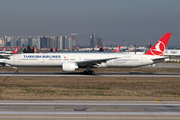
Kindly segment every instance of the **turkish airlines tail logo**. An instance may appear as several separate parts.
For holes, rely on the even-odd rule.
[[[101,49],[105,50],[106,48],[106,46],[105,46]]]
[[[38,52],[37,51],[37,47],[34,47],[34,53]]]
[[[54,48],[53,52],[57,53],[56,52],[56,48]]]
[[[120,44],[114,52],[119,52],[121,46]]]
[[[145,55],[156,55],[163,56],[164,52],[170,38],[171,34],[172,33],[166,33],[154,46],[150,48],[148,52],[145,53]]]
[[[97,46],[93,49],[96,50],[97,50]]]
[[[6,46],[5,48],[1,51],[6,51]]]
[[[13,51],[11,52],[14,54],[18,52],[18,47]]]

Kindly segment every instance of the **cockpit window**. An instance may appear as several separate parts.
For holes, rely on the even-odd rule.
[[[10,58],[5,58],[8,60],[10,60]]]

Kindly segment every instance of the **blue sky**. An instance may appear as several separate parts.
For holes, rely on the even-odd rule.
[[[134,44],[153,44],[161,37],[167,32],[172,32],[172,36],[169,44],[172,45],[180,44],[180,17],[179,13],[180,9],[180,0],[0,0],[0,37],[9,36],[25,36],[42,35],[46,35],[45,32],[49,31],[51,36],[61,36],[70,35],[70,33],[76,33],[78,34],[76,38],[78,44],[79,43],[89,39],[89,35],[93,33],[97,33],[97,36],[102,36],[106,44],[121,44],[125,43]]]

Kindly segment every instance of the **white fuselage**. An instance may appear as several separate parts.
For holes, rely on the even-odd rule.
[[[98,60],[99,59],[114,58],[105,62],[102,62],[96,66],[94,67],[136,67],[154,64],[153,59],[157,58],[161,58],[161,56],[143,55],[131,55],[119,53],[100,53],[96,52],[98,53],[48,53],[22,54],[18,54],[11,56],[6,60],[3,62],[5,63],[12,66],[17,67],[62,67],[62,64],[65,63],[76,63],[84,61]],[[86,67],[86,65],[82,65],[78,67]]]

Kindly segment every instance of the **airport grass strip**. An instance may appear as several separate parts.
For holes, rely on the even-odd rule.
[[[107,100],[180,100],[180,78],[130,78],[122,77],[101,77],[97,78],[77,77],[73,78],[65,77],[7,77],[0,77],[0,99],[28,99],[33,100],[42,99],[53,100],[64,99],[93,100],[102,100],[100,99]]]

